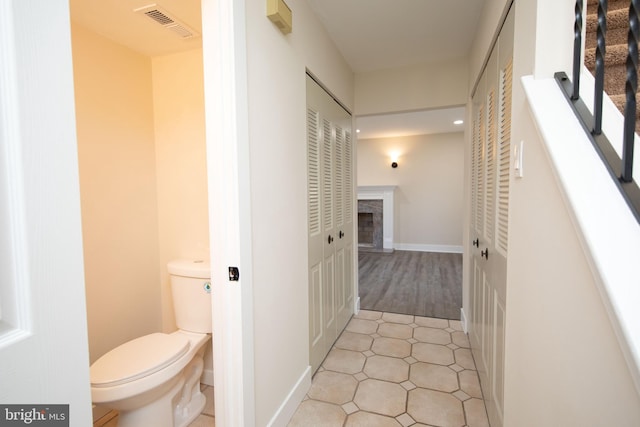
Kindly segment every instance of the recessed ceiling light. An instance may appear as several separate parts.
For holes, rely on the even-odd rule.
[[[356,133],[360,133],[360,129],[356,129]]]
[[[452,123],[455,125],[460,125],[464,123],[464,121],[462,120],[456,120]]]

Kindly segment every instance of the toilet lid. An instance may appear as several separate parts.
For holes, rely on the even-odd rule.
[[[154,333],[133,340],[121,345],[102,356],[90,367],[90,374],[92,386],[99,387],[107,387],[119,385],[145,377],[160,370],[174,362],[189,350],[189,341],[187,337],[177,334]]]

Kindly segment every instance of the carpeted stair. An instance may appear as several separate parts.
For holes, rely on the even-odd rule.
[[[628,17],[630,0],[612,0],[608,1],[607,20],[604,90],[619,109],[624,115],[626,72],[627,42],[629,23]],[[585,51],[585,66],[595,75],[595,60],[597,41],[597,18],[598,0],[588,0],[587,9]],[[636,133],[640,133],[640,108],[636,110]],[[640,94],[636,95],[640,106]]]

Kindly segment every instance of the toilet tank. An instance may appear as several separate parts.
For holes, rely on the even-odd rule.
[[[174,310],[177,327],[181,330],[198,333],[212,333],[212,309],[210,275],[210,265],[208,260],[177,259],[168,263],[167,267],[170,275]]]

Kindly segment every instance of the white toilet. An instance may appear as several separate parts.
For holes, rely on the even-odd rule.
[[[212,331],[210,269],[208,261],[192,260],[178,260],[168,263],[176,322],[179,329],[171,334],[155,333],[132,340],[108,352],[92,364],[90,371],[92,400],[94,404],[119,410],[118,427],[185,427],[202,412],[206,400],[200,389],[200,379],[203,369],[204,344],[208,342]]]

